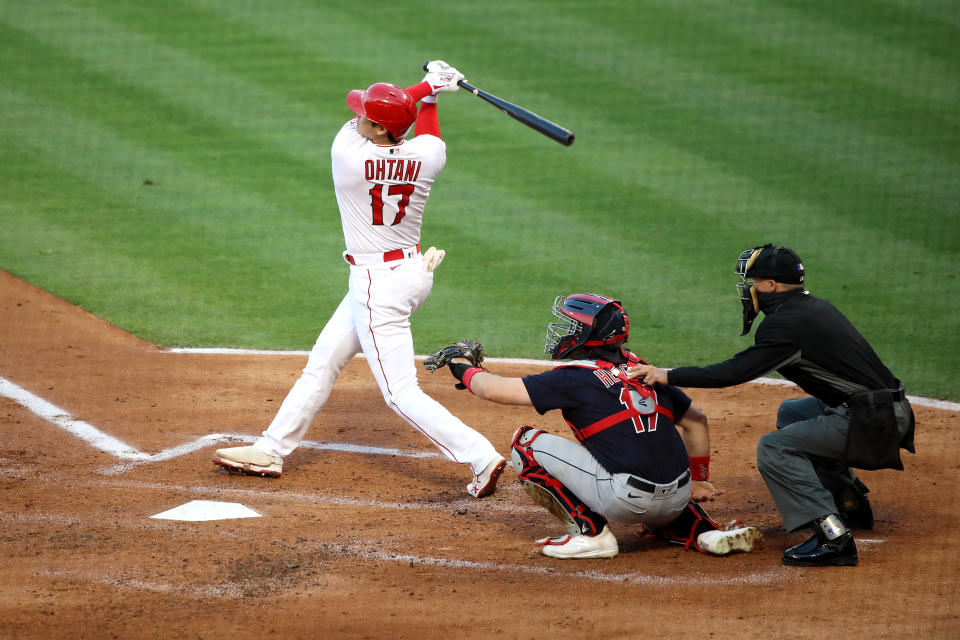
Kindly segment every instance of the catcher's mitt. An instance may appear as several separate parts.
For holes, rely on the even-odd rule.
[[[449,365],[450,361],[455,358],[464,358],[470,361],[471,365],[475,367],[481,367],[483,362],[484,354],[483,346],[479,341],[471,340],[461,340],[442,349],[426,357],[424,361],[424,367],[431,372],[441,367]]]

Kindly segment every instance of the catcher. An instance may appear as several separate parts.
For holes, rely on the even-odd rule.
[[[521,378],[504,378],[483,368],[483,345],[474,341],[460,341],[426,358],[425,365],[431,372],[446,365],[458,382],[456,386],[484,399],[503,404],[532,406],[539,414],[558,408],[576,436],[578,443],[528,426],[519,427],[512,437],[512,463],[524,491],[565,524],[568,534],[535,541],[544,555],[557,558],[611,558],[619,553],[618,543],[607,522],[614,521],[641,525],[654,536],[706,553],[724,555],[734,551],[749,552],[762,541],[762,534],[755,526],[721,530],[697,503],[712,500],[723,492],[709,482],[709,436],[707,418],[680,389],[671,386],[638,384],[625,375],[628,366],[644,362],[622,347],[628,339],[629,318],[618,300],[595,294],[584,293],[557,297],[552,308],[557,321],[548,324],[545,351],[555,360],[568,360],[550,371]]]

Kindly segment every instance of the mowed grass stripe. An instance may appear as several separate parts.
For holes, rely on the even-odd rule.
[[[643,48],[639,51],[632,34],[619,40],[601,29],[591,37],[589,27],[578,31],[578,45],[552,62],[578,78],[593,72],[592,90],[605,98],[599,117],[614,124],[612,130],[625,131],[624,122],[636,122],[639,129],[657,133],[668,144],[683,144],[693,154],[708,155],[735,174],[753,176],[793,197],[814,197],[833,210],[850,208],[860,221],[876,222],[876,216],[894,204],[901,214],[928,207],[952,213],[955,197],[954,163],[937,156],[940,150],[897,140],[893,129],[884,134],[863,130],[861,115],[870,112],[869,100],[826,107],[831,112],[820,114],[824,107],[807,100],[794,99],[766,83],[749,84],[750,78],[732,76],[726,70],[737,63],[723,63],[719,72],[709,67],[710,57],[675,57],[690,50],[683,41],[666,34],[661,50],[655,40],[640,38]],[[698,183],[703,174],[688,172],[679,186],[679,191],[704,198],[711,193],[742,203],[741,189],[725,190],[722,181],[715,189],[690,190],[689,178]],[[636,154],[644,154],[650,146],[633,146],[627,131],[621,141],[595,121],[589,126],[593,138]],[[610,76],[605,63],[617,50],[642,62],[632,66],[615,61],[608,67],[622,70],[622,76]],[[596,52],[593,68],[576,65],[587,58],[583,49]],[[594,116],[596,100],[583,104],[583,112]],[[656,60],[655,69],[643,68],[643,60]],[[945,237],[939,231],[928,235],[937,243]],[[647,156],[660,159],[660,149],[652,148]],[[558,182],[579,192],[580,183]],[[590,145],[587,135],[581,135],[577,145]],[[709,43],[710,32],[694,32]],[[789,67],[782,70],[784,82],[792,74]],[[943,132],[926,137],[938,142]],[[606,47],[591,47],[605,39]],[[635,175],[645,177],[642,165]]]
[[[877,211],[894,204],[902,212],[913,212],[918,207],[931,207],[943,213],[953,212],[956,199],[956,163],[922,147],[893,138],[894,130],[884,137],[863,130],[857,123],[857,110],[869,105],[853,105],[848,114],[819,114],[808,104],[796,103],[774,87],[747,83],[746,79],[713,70],[708,61],[672,57],[687,50],[673,45],[651,56],[639,55],[638,60],[656,59],[656,70],[632,71],[597,88],[600,93],[626,105],[616,122],[629,118],[632,105],[640,105],[641,114],[646,104],[650,114],[662,114],[659,121],[638,116],[639,127],[648,124],[650,130],[672,144],[686,144],[692,153],[705,155],[776,188],[795,189],[802,186],[804,197],[817,197],[834,208],[851,199],[855,213],[874,222]],[[628,49],[629,41],[613,42],[613,49]],[[657,43],[644,40],[644,49],[656,48]],[[576,63],[572,54],[566,62],[567,69]],[[885,200],[877,203],[872,194],[882,194]],[[608,52],[598,51],[598,65]],[[935,241],[944,238],[939,232],[931,235]],[[678,77],[688,78],[688,82],[676,83]]]
[[[302,100],[286,99],[283,93],[263,87],[232,72],[223,70],[161,40],[132,31],[87,8],[76,10],[84,15],[79,24],[86,25],[90,32],[77,29],[54,31],[46,28],[42,14],[31,20],[18,13],[9,23],[59,54],[51,73],[63,74],[60,70],[72,66],[80,73],[100,74],[109,79],[85,96],[82,81],[75,96],[78,101],[106,101],[104,117],[118,117],[132,109],[155,109],[161,112],[145,117],[138,110],[127,117],[134,126],[126,134],[137,135],[136,125],[155,121],[158,126],[147,131],[166,145],[195,149],[195,136],[216,125],[220,128],[207,134],[210,139],[233,145],[247,139],[259,146],[279,149],[289,159],[311,166],[329,162],[329,149],[318,148],[313,134],[319,128],[332,123],[317,121],[324,114]],[[89,46],[91,33],[97,34],[108,46]],[[110,109],[110,100],[124,101],[115,109]],[[164,112],[159,110],[165,105],[182,111]],[[179,127],[171,131],[159,130],[160,125]]]
[[[16,142],[25,151],[9,160],[22,168],[10,181],[19,183],[30,163],[44,163],[32,171],[42,176],[33,187],[49,189],[44,200],[60,204],[41,210],[22,206],[5,217],[11,223],[19,217],[24,229],[43,217],[43,241],[32,250],[54,256],[60,266],[69,267],[71,259],[89,282],[77,282],[84,294],[64,296],[124,327],[165,344],[183,344],[184,337],[178,329],[170,336],[166,327],[172,323],[197,332],[202,343],[245,332],[262,333],[262,328],[284,324],[268,306],[279,299],[297,317],[308,317],[302,293],[304,284],[290,262],[326,260],[335,265],[343,239],[310,223],[287,218],[266,199],[253,203],[256,193],[236,194],[235,189],[212,178],[201,180],[174,161],[167,161],[107,128],[30,98],[0,89],[0,98],[6,104],[22,104],[24,120],[9,118],[4,122],[3,137]],[[157,173],[168,176],[169,182],[145,187],[126,167],[150,157]],[[27,248],[18,246],[29,238],[8,237],[8,259]],[[128,304],[108,293],[119,287],[132,299]],[[95,162],[89,162],[91,148],[98,149]],[[286,251],[276,252],[277,242],[284,242]],[[63,289],[51,282],[49,288],[56,293]],[[207,201],[211,193],[219,194],[216,202]],[[68,268],[57,277],[70,279]],[[20,256],[29,264],[30,254]],[[336,296],[342,295],[338,282]]]
[[[96,167],[66,168],[70,159],[28,134],[0,158],[35,160],[37,175],[56,176],[53,165],[70,171],[57,187],[74,191],[93,214],[102,204],[120,220],[103,241],[163,252],[164,215],[176,226],[165,241],[179,247],[177,258],[196,261],[215,285],[187,282],[181,287],[205,297],[201,313],[219,313],[209,293],[221,279],[222,316],[246,315],[222,328],[221,336],[244,335],[277,347],[272,336],[313,322],[305,337],[284,346],[306,348],[344,288],[338,255],[343,243],[329,181],[329,140],[347,116],[343,92],[376,80],[417,81],[421,59],[444,56],[464,68],[475,82],[576,130],[575,147],[564,149],[468,95],[443,96],[440,115],[451,159],[428,205],[424,241],[450,249],[429,303],[416,318],[421,353],[448,339],[451,323],[505,355],[539,355],[545,313],[557,292],[601,288],[624,297],[643,330],[639,349],[652,342],[669,365],[685,349],[708,361],[746,343],[735,338],[737,317],[727,263],[744,246],[772,239],[804,247],[816,294],[839,293],[838,305],[887,332],[902,318],[908,329],[893,331],[904,360],[931,363],[924,351],[942,354],[935,337],[957,333],[952,317],[923,286],[957,270],[954,208],[927,206],[953,200],[957,189],[942,176],[955,169],[949,115],[934,112],[939,101],[898,96],[899,79],[855,75],[869,57],[831,65],[830,54],[797,42],[785,26],[767,38],[765,15],[723,12],[715,2],[704,13],[647,3],[582,5],[522,2],[476,8],[465,3],[403,3],[383,8],[382,17],[395,27],[390,37],[371,37],[368,19],[350,3],[284,3],[283,8],[206,0],[195,2],[27,7],[10,21],[27,33],[6,50],[12,55],[38,45],[41,55],[10,83],[2,101],[58,110],[45,123],[70,115],[52,137],[72,150],[126,143]],[[910,43],[888,47],[886,26],[850,36],[848,22],[814,14],[798,22],[798,32],[816,37],[821,21],[846,41],[896,52]],[[69,204],[70,192],[51,197],[19,189],[22,205],[52,212]],[[182,313],[137,326],[174,323],[189,345],[192,306]],[[870,265],[910,265],[885,271],[881,288]],[[96,172],[127,167],[120,179],[104,180]],[[60,227],[85,224],[79,216],[55,219]],[[189,275],[146,256],[140,268],[156,265]],[[928,108],[934,117],[905,119]],[[921,59],[928,50],[920,46],[908,59]],[[465,294],[477,312],[464,313]],[[910,124],[887,134],[887,124]],[[774,16],[799,13],[788,6]],[[146,165],[154,175],[134,175]]]

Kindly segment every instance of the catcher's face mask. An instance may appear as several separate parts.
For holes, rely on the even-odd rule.
[[[629,320],[619,301],[605,296],[587,293],[558,296],[554,301],[552,312],[557,321],[548,324],[545,345],[545,352],[551,355],[553,359],[562,359],[579,346],[605,346],[628,340]],[[612,310],[600,318],[602,312],[608,308]]]
[[[737,262],[735,271],[742,281],[737,285],[738,295],[743,307],[742,321],[743,325],[741,336],[747,334],[759,312],[759,306],[755,281],[747,278],[747,273],[754,264],[764,247],[756,247],[742,252]]]

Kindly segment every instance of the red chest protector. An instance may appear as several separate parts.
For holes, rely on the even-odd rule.
[[[672,422],[674,418],[673,412],[657,403],[657,395],[654,389],[636,379],[629,379],[626,375],[627,366],[647,363],[627,351],[628,363],[620,366],[601,360],[594,361],[586,360],[575,361],[559,366],[591,369],[598,372],[598,378],[609,387],[619,383],[621,386],[620,401],[624,409],[580,429],[567,420],[577,439],[581,442],[601,431],[630,419],[639,433],[656,430],[657,415],[664,415]],[[648,426],[643,426],[642,417],[649,418]]]

